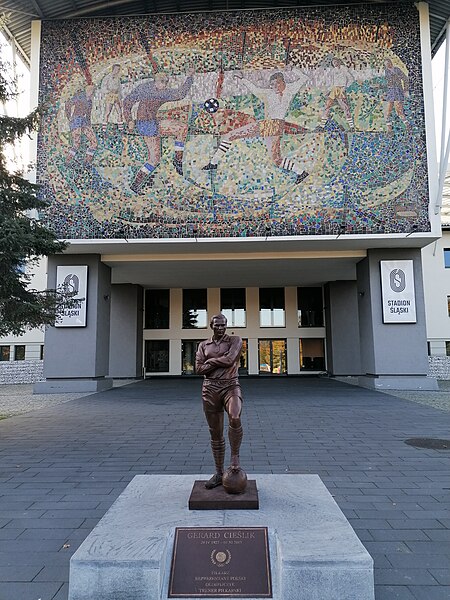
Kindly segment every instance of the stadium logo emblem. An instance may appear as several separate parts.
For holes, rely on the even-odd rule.
[[[390,286],[392,290],[397,293],[403,292],[406,287],[406,277],[404,271],[400,269],[393,269],[390,274]]]

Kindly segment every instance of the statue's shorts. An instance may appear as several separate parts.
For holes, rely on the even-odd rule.
[[[204,379],[202,390],[203,409],[205,413],[220,413],[225,411],[231,399],[238,398],[242,403],[242,391],[238,379]]]

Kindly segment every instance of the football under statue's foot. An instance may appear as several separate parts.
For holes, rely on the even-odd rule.
[[[222,474],[216,473],[206,482],[205,483],[205,488],[210,489],[212,489],[221,485],[222,485]]]

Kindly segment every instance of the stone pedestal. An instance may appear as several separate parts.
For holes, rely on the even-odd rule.
[[[374,600],[373,561],[318,476],[314,475],[257,475],[260,510],[205,511],[188,509],[188,498],[194,481],[199,475],[137,475],[72,557],[70,564],[69,600],[166,600],[167,594],[175,527],[268,527],[270,556],[274,600]]]

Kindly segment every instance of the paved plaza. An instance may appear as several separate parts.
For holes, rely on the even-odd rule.
[[[364,389],[325,378],[250,378],[241,380],[245,397],[244,418],[245,435],[241,457],[247,473],[318,473],[375,561],[376,600],[450,600],[450,450],[420,450],[403,443],[407,438],[424,437],[450,439],[450,412],[411,400]],[[70,557],[135,474],[168,473],[176,474],[213,473],[207,428],[201,411],[199,379],[159,379],[155,378],[27,412],[0,421],[0,600],[67,600]]]

